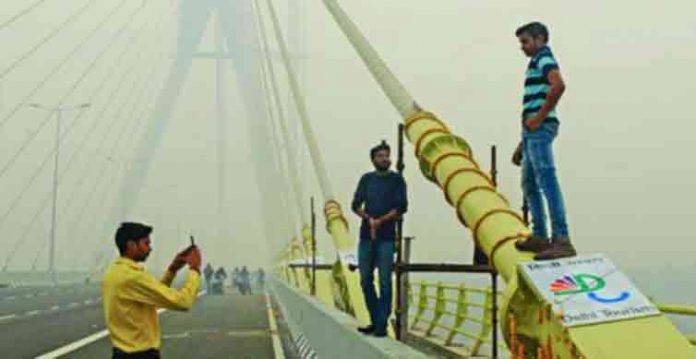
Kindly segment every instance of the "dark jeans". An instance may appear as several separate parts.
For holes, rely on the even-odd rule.
[[[380,240],[360,239],[358,251],[358,265],[361,278],[361,285],[368,310],[373,324],[378,332],[386,331],[388,319],[391,313],[392,299],[392,269],[396,243],[392,240]],[[374,284],[374,271],[376,267],[379,272],[379,279],[380,295],[378,298]]]
[[[112,359],[160,359],[160,355],[159,351],[155,349],[151,349],[144,351],[129,353],[127,353],[117,348],[113,348],[112,355]]]

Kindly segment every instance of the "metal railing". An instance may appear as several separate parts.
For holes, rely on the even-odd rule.
[[[409,319],[412,323],[409,329],[410,333],[424,337],[439,345],[452,348],[457,352],[462,352],[467,355],[482,355],[483,347],[494,345],[492,336],[494,321],[494,292],[492,288],[478,288],[469,286],[465,284],[455,285],[439,282],[435,283],[423,281],[409,283],[408,298],[410,310]],[[508,351],[503,343],[496,343],[499,350]]]
[[[463,283],[432,282],[420,280],[407,283],[406,293],[408,305],[408,333],[425,339],[434,345],[449,349],[453,353],[465,356],[486,356],[492,351],[495,320],[494,290],[492,286],[483,288]],[[657,304],[658,309],[665,314],[688,317],[696,317],[696,305]],[[510,357],[511,353],[503,341],[497,343],[497,349],[505,357]],[[295,270],[311,267],[311,264],[289,264],[288,269]],[[316,271],[326,271],[331,269],[331,265],[324,264],[315,266]],[[696,345],[696,335],[684,335],[691,344]],[[496,292],[497,296],[501,296],[501,292]]]
[[[408,293],[410,327],[409,331],[430,339],[436,344],[459,349],[463,348],[468,355],[481,355],[481,348],[485,345],[492,345],[491,335],[493,312],[492,300],[493,296],[492,288],[479,288],[468,286],[464,284],[457,285],[449,283],[437,282],[418,281],[409,284]],[[657,304],[658,309],[665,314],[687,317],[696,317],[696,305]],[[692,345],[696,345],[696,335],[684,335]],[[500,343],[498,348],[509,355],[508,350],[504,343]]]

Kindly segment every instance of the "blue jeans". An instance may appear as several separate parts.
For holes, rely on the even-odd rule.
[[[392,240],[374,240],[361,238],[359,243],[358,252],[358,265],[363,293],[372,323],[378,332],[382,332],[386,331],[388,319],[391,313],[392,299],[392,268],[395,250],[395,242]],[[378,297],[375,290],[374,281],[374,271],[376,267],[379,272],[379,278],[380,296]]]
[[[552,237],[568,237],[568,231],[564,202],[556,172],[553,156],[552,144],[558,133],[558,122],[546,122],[534,132],[524,130],[522,144],[522,188],[531,213],[533,232],[535,236],[547,238],[546,211],[544,207],[544,197],[550,215],[551,223]]]

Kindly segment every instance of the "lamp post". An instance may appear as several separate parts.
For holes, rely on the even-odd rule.
[[[57,195],[59,155],[60,143],[60,129],[62,113],[65,111],[76,110],[81,110],[90,107],[91,103],[84,103],[79,105],[66,107],[61,106],[49,107],[44,106],[37,103],[30,103],[30,107],[56,113],[55,152],[52,195],[52,213],[49,248],[49,270],[52,284],[56,285],[55,264],[55,243],[57,210]]]

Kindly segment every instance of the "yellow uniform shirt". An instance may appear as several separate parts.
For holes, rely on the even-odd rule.
[[[183,311],[191,308],[195,301],[200,284],[200,275],[195,271],[189,270],[184,284],[180,289],[170,288],[171,283],[175,274],[168,271],[160,282],[150,274],[145,271],[143,267],[131,259],[119,257],[107,270],[102,283],[103,306],[106,323],[113,346],[125,352],[133,352],[161,348],[160,328],[156,308],[164,308]]]

